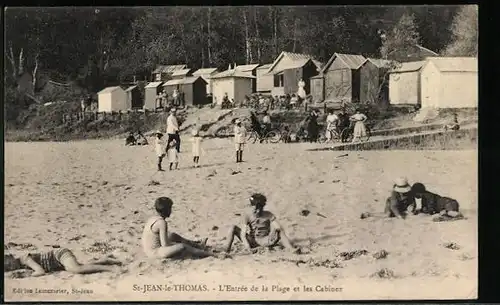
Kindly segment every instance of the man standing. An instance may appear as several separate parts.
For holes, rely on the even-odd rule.
[[[176,149],[179,154],[180,152],[180,142],[179,129],[178,122],[176,116],[176,110],[175,108],[171,108],[170,113],[167,119],[167,128],[166,128],[168,136],[167,145],[168,148],[170,143],[170,142],[175,139],[176,143]]]

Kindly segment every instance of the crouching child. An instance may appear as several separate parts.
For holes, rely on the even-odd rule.
[[[407,215],[412,214],[416,214],[416,204],[415,199],[411,191],[411,187],[408,182],[407,178],[403,177],[399,177],[395,182],[390,197],[387,198],[384,212],[387,217],[395,217],[399,219],[404,219]]]
[[[244,215],[241,227],[237,226],[233,226],[230,230],[226,249],[226,253],[230,253],[235,236],[241,241],[242,241],[246,248],[250,250],[260,247],[273,247],[281,244],[286,248],[296,253],[300,253],[300,248],[294,247],[282,227],[279,223],[274,215],[269,211],[263,210],[268,200],[265,196],[257,193],[250,197],[250,206],[253,208],[251,212]]]

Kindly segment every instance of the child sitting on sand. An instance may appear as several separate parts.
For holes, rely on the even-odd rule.
[[[151,258],[170,258],[184,254],[189,254],[198,257],[216,256],[216,254],[204,250],[207,240],[199,241],[193,241],[186,239],[175,233],[168,231],[168,226],[166,220],[171,214],[172,210],[173,202],[169,197],[160,197],[155,200],[155,207],[157,215],[148,219],[144,227],[142,238],[142,243],[143,249],[146,255]]]
[[[230,230],[226,249],[226,253],[230,253],[235,236],[241,241],[243,242],[247,249],[253,249],[259,247],[273,247],[281,243],[285,247],[297,253],[301,250],[293,246],[286,234],[274,215],[269,211],[264,210],[268,198],[261,194],[257,193],[250,197],[250,204],[252,208],[252,211],[244,214],[242,227],[234,226]]]
[[[30,253],[17,258],[11,254],[4,255],[4,271],[11,271],[28,268],[35,271],[30,276],[40,276],[49,273],[59,271],[66,271],[78,274],[84,274],[102,272],[110,272],[116,270],[114,267],[105,265],[121,265],[121,263],[108,257],[90,262],[86,264],[80,264],[71,250],[64,248],[60,248],[58,249],[40,253]]]
[[[461,218],[462,216],[459,212],[459,203],[454,199],[446,197],[443,197],[437,194],[428,191],[425,186],[421,183],[416,182],[412,187],[411,190],[415,198],[421,199],[421,208],[420,212],[425,213],[431,215],[438,213],[444,218]]]
[[[128,136],[127,136],[125,145],[128,146],[132,146],[137,144],[137,141],[133,133],[131,132],[130,131]]]
[[[169,165],[169,170],[172,170],[173,165],[176,171],[178,168],[178,152],[176,148],[177,142],[175,139],[172,139],[167,148],[167,156],[170,164]]]
[[[156,131],[155,136],[156,134],[155,143],[155,151],[158,158],[158,162],[157,167],[158,167],[158,171],[163,171],[162,166],[162,161],[165,156],[164,142],[162,139],[163,135],[160,131]]]

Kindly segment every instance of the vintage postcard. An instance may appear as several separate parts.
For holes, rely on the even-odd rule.
[[[5,9],[5,96],[4,301],[148,301],[476,299],[478,288],[478,180],[477,176],[478,74],[478,7],[473,5],[454,6],[419,6],[83,7],[9,7]]]

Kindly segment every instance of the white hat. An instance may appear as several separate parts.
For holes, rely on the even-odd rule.
[[[235,121],[235,124],[241,123],[241,120],[237,118]]]
[[[394,191],[398,192],[399,193],[406,193],[410,191],[411,190],[411,186],[410,186],[406,177],[398,177],[394,182]]]

